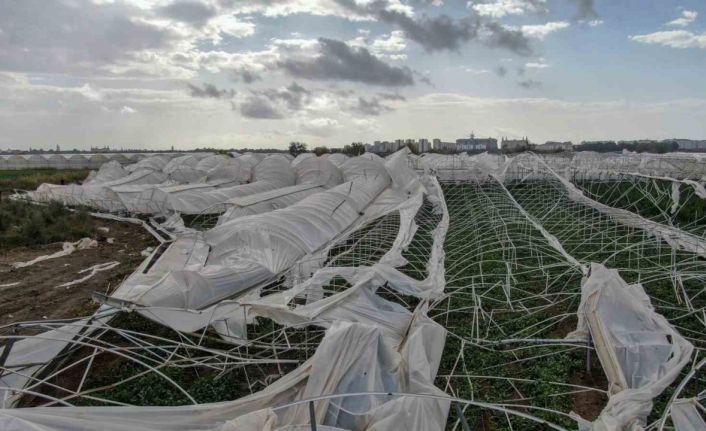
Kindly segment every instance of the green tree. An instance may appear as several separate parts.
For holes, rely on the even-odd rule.
[[[320,156],[324,154],[330,153],[329,149],[325,146],[314,147],[313,151],[316,156]]]
[[[345,145],[342,152],[350,156],[357,156],[361,155],[365,153],[365,148],[363,144],[361,143],[353,143],[349,145]]]
[[[294,141],[295,142],[290,142],[289,147],[289,152],[292,156],[296,157],[300,154],[307,152],[307,146],[305,143]]]

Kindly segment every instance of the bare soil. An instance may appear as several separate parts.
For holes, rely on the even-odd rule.
[[[62,249],[61,243],[29,247],[21,247],[0,251],[0,285],[19,284],[0,288],[0,326],[15,322],[33,320],[72,318],[91,315],[99,306],[91,300],[91,294],[95,291],[105,293],[113,290],[146,258],[140,253],[148,247],[155,247],[159,244],[156,239],[140,226],[127,223],[108,221],[97,219],[96,225],[108,228],[108,232],[99,231],[97,248],[75,251],[70,255],[40,262],[28,267],[16,269],[10,265],[15,262],[29,261],[39,256],[53,253]],[[59,286],[87,275],[77,273],[89,267],[117,260],[119,265],[112,269],[99,272],[89,279],[79,284],[66,288]],[[113,238],[113,244],[107,242],[107,238]]]
[[[583,418],[589,421],[595,420],[606,405],[608,398],[605,393],[594,391],[586,391],[578,393],[572,395],[572,410],[577,413]],[[579,385],[607,390],[608,386],[608,381],[602,369],[597,355],[593,351],[592,356],[592,365],[590,374],[585,371],[572,373],[568,382],[574,385]]]

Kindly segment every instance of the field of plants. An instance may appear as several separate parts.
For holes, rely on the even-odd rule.
[[[418,315],[420,309],[447,333],[432,383],[452,400],[445,429],[518,430],[571,429],[615,414],[616,381],[591,334],[580,334],[586,319],[583,290],[596,263],[616,272],[629,286],[638,286],[647,309],[659,314],[693,349],[687,365],[679,368],[652,399],[641,421],[645,429],[676,429],[673,405],[684,400],[702,401],[706,378],[699,370],[703,359],[706,300],[706,261],[702,253],[654,233],[650,224],[630,224],[603,209],[619,209],[700,242],[704,235],[706,208],[698,187],[688,181],[623,174],[604,176],[572,176],[569,181],[589,200],[581,200],[547,167],[516,165],[503,180],[492,175],[460,181],[441,181],[445,211],[426,197],[414,217],[413,236],[403,250],[399,271],[419,283],[434,273],[430,263],[437,241],[437,228],[447,222],[443,244],[444,294],[427,297],[403,293],[385,283],[372,291],[391,314]],[[99,332],[61,353],[60,360],[30,387],[19,406],[183,406],[256,397],[272,385],[281,385],[312,361],[326,337],[326,326],[310,320],[282,325],[264,315],[245,320],[245,343],[225,343],[210,326],[195,332],[177,331],[156,323],[153,315],[113,309]],[[383,215],[335,240],[320,257],[324,268],[371,268],[386,258],[405,219],[401,211]],[[296,279],[291,273],[272,280],[258,291],[261,298],[287,297],[286,309],[306,308],[316,301],[332,300],[354,289],[352,279],[336,275],[313,294],[305,290],[286,296],[308,276],[300,269]],[[622,348],[615,357],[629,359],[639,369],[639,358],[662,355],[658,350],[638,350],[627,340],[612,341]],[[36,217],[54,221],[61,213],[61,206],[48,205]],[[632,390],[653,371],[641,369],[627,378]],[[60,327],[58,323],[47,322],[20,327],[28,332]],[[23,217],[21,207],[2,208],[14,217]],[[206,230],[211,224],[190,223],[191,227]],[[306,268],[307,261],[298,261],[299,268]],[[71,217],[86,217],[79,210]]]

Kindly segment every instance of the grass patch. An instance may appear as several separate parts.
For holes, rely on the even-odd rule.
[[[43,183],[61,184],[62,182],[66,184],[73,183],[84,180],[90,171],[86,169],[74,170],[40,169],[25,169],[23,170],[0,170],[0,191],[17,189],[26,190],[33,190]]]
[[[0,202],[0,249],[7,249],[20,246],[30,246],[47,244],[66,241],[75,241],[81,238],[94,236],[96,232],[96,224],[85,208],[81,208],[76,211],[70,211],[60,203],[55,201],[51,202],[47,205],[35,205],[20,201],[7,200]]]

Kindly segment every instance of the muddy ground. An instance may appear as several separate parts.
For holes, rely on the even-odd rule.
[[[97,238],[98,246],[92,249],[76,250],[70,255],[40,262],[28,267],[16,269],[10,263],[28,261],[42,255],[47,255],[63,249],[61,243],[29,247],[20,247],[7,250],[0,250],[0,326],[19,321],[80,317],[92,314],[99,307],[90,297],[94,291],[105,293],[114,290],[146,258],[140,253],[148,247],[156,247],[159,242],[141,226],[125,223],[100,220],[96,220],[96,225],[108,228],[108,232],[101,231]],[[79,284],[66,288],[57,286],[86,276],[77,272],[97,264],[107,263],[112,261],[121,262],[115,268],[97,273],[91,278]],[[113,237],[112,245],[106,240]]]

